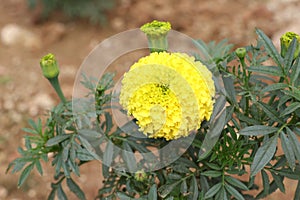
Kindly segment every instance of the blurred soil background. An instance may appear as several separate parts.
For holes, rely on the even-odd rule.
[[[272,37],[277,46],[281,34],[287,31],[294,31],[300,33],[300,2],[296,0],[215,0],[211,1],[197,0],[187,0],[183,1],[171,0],[118,0],[113,8],[106,12],[107,19],[105,25],[93,24],[84,19],[72,20],[59,12],[55,12],[46,20],[41,21],[41,11],[39,7],[33,10],[28,9],[27,0],[1,0],[0,7],[0,29],[1,33],[0,50],[0,194],[0,200],[46,199],[50,191],[50,186],[54,169],[47,162],[43,178],[36,174],[31,175],[26,183],[21,188],[17,189],[17,181],[19,174],[4,174],[9,162],[18,157],[17,147],[23,145],[23,138],[24,132],[20,129],[26,126],[29,118],[36,119],[57,103],[58,99],[48,82],[42,75],[39,65],[39,59],[44,55],[50,52],[56,55],[61,68],[60,81],[67,97],[71,98],[76,73],[84,59],[95,46],[106,38],[120,32],[139,27],[143,24],[154,19],[171,21],[174,29],[197,39],[199,38],[207,42],[212,40],[219,41],[226,38],[237,47],[255,42],[256,36],[254,32],[255,27],[262,29],[268,36]],[[89,199],[93,199],[97,193],[97,189],[102,185],[100,163],[94,162],[81,168],[81,178],[76,178]],[[296,186],[296,182],[287,180],[286,194],[281,194],[278,190],[267,199],[292,199]],[[75,195],[67,193],[71,199],[76,199]]]

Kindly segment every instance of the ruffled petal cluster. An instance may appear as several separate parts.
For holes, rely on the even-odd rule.
[[[203,120],[209,120],[213,110],[215,90],[211,72],[200,62],[195,60],[194,58],[182,53],[155,52],[147,56],[142,58],[137,62],[133,64],[128,72],[124,74],[120,96],[120,104],[127,110],[128,114],[133,116],[136,119],[141,131],[150,138],[164,138],[167,140],[171,140],[186,136],[192,131],[198,129]]]

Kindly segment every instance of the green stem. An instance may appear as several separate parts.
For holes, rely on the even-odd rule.
[[[67,101],[61,89],[58,78],[57,76],[53,78],[48,78],[48,79],[52,86],[55,90],[61,101],[61,103],[62,101],[64,105],[65,103],[66,105]]]

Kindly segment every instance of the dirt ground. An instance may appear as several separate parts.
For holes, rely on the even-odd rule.
[[[21,128],[25,126],[28,119],[32,118],[36,119],[52,106],[56,104],[58,100],[48,83],[42,76],[39,66],[39,59],[49,51],[55,54],[61,67],[60,79],[63,90],[70,99],[72,93],[73,85],[76,73],[84,59],[94,47],[104,39],[122,31],[138,27],[144,23],[155,19],[171,21],[174,29],[195,38],[200,38],[207,42],[213,40],[219,41],[226,38],[237,47],[248,44],[255,41],[254,27],[259,27],[278,44],[279,36],[284,32],[291,30],[300,33],[299,11],[300,5],[299,0],[215,0],[211,1],[197,0],[187,0],[183,1],[171,0],[155,0],[151,1],[143,0],[119,0],[118,5],[108,13],[108,22],[106,26],[92,25],[85,20],[72,21],[60,15],[56,15],[43,23],[36,24],[37,13],[27,9],[26,0],[2,0],[0,6],[0,31],[9,25],[14,24],[23,30],[15,37],[9,38],[0,42],[0,164],[0,199],[16,200],[31,199],[45,199],[49,193],[53,172],[52,167],[46,167],[43,178],[36,174],[31,175],[28,181],[18,190],[17,185],[17,179],[19,175],[5,174],[5,170],[9,162],[18,157],[17,147],[23,144],[22,138],[23,134]],[[81,169],[81,176],[78,180],[86,194],[88,199],[92,199],[97,194],[97,190],[101,184],[100,174],[101,174],[99,162],[94,162]],[[294,181],[287,181],[286,194],[275,193],[267,199],[291,199],[296,186]],[[70,199],[77,199],[73,195],[69,193]],[[50,162],[45,165],[50,166]]]

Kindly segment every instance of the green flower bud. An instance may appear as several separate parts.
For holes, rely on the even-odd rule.
[[[145,33],[148,39],[148,44],[151,52],[159,52],[166,51],[168,48],[167,35],[168,33],[171,29],[171,24],[168,22],[162,22],[155,20],[153,22],[147,23],[143,25],[143,26],[139,29]]]
[[[300,44],[299,46],[300,40],[300,36],[297,34],[293,32],[286,32],[286,33],[282,35],[280,39],[281,49],[281,56],[284,57],[285,57],[286,54],[291,43],[294,38],[298,39],[297,40],[296,50],[295,50],[293,58],[295,59],[299,54],[300,52]]]
[[[143,171],[145,170],[140,170],[136,172],[134,177],[135,179],[136,180],[141,182],[146,180],[147,178],[147,174]]]
[[[240,58],[238,59],[244,59],[245,56],[247,51],[246,52],[246,48],[242,47],[243,48],[238,48],[235,50],[235,54]]]
[[[46,55],[40,60],[40,65],[44,76],[48,79],[54,78],[58,76],[59,74],[59,68],[56,60],[54,55],[50,53]]]

